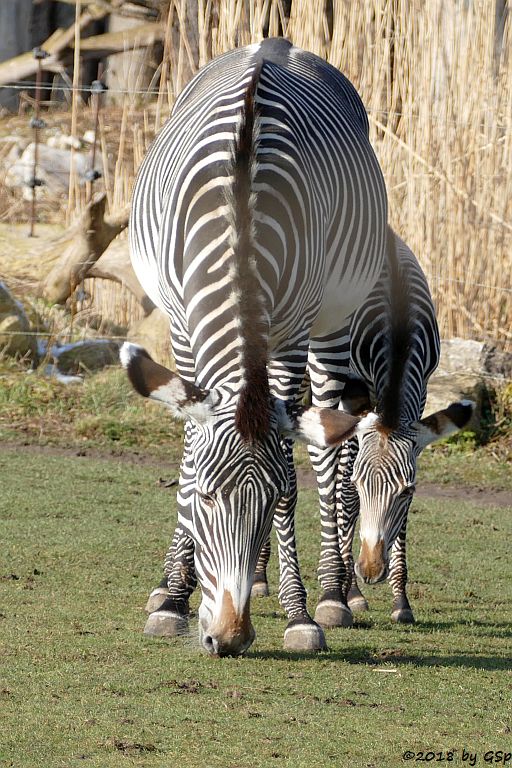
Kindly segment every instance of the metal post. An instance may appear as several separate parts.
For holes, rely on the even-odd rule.
[[[102,67],[101,63],[98,68],[98,79],[94,80],[91,84],[90,90],[93,101],[94,113],[94,132],[91,156],[90,167],[85,174],[85,178],[88,183],[87,201],[89,201],[92,195],[92,183],[102,176],[101,172],[95,169],[97,141],[97,137],[99,125],[99,117],[101,105],[101,97],[108,88],[101,80]]]
[[[38,66],[36,76],[35,115],[30,121],[30,126],[34,132],[34,157],[32,177],[29,182],[32,192],[29,236],[33,238],[34,234],[36,212],[36,187],[41,185],[41,180],[37,178],[37,172],[39,141],[39,131],[45,127],[46,123],[40,117],[41,84],[42,74],[42,60],[49,56],[49,53],[43,49],[38,47],[33,49],[33,56],[37,60]]]

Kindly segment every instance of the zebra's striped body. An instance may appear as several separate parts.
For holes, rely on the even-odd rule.
[[[289,617],[288,647],[322,647],[322,640],[307,613],[295,549],[293,520],[296,492],[289,434],[323,446],[345,440],[359,421],[314,408],[297,414],[295,405],[309,358],[327,377],[333,375],[325,354],[337,343],[346,319],[371,291],[381,271],[385,255],[387,207],[383,178],[369,142],[366,114],[354,88],[335,68],[282,40],[269,40],[216,58],[195,77],[177,100],[173,113],[142,164],[134,193],[130,237],[133,266],[145,291],[170,317],[172,344],[181,383],[171,382],[136,350],[126,351],[124,362],[137,389],[170,404],[174,411],[189,417],[179,491],[179,522],[168,567],[170,598],[159,614],[184,612],[190,588],[190,551],[194,547],[196,571],[203,593],[200,615],[203,643],[210,652],[239,653],[253,640],[247,604],[257,556],[275,515],[280,522],[281,599]],[[303,628],[310,624],[315,640],[304,639]]]

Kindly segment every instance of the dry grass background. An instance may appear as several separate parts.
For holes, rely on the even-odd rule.
[[[508,350],[512,346],[512,0],[428,0],[366,0],[357,3],[346,0],[293,0],[291,17],[287,20],[282,0],[170,0],[163,59],[160,67],[158,93],[146,94],[135,87],[116,109],[103,110],[100,120],[100,149],[109,170],[103,178],[111,210],[124,205],[130,196],[136,170],[153,137],[169,113],[176,96],[199,66],[215,55],[237,46],[260,40],[263,35],[285,34],[296,44],[318,54],[343,71],[359,90],[369,114],[372,141],[384,171],[389,194],[391,223],[416,252],[428,276],[437,307],[442,336],[482,339]],[[104,301],[111,306],[121,300],[103,290]],[[87,121],[87,110],[82,111],[82,121]]]

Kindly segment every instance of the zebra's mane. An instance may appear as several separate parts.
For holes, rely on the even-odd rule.
[[[411,295],[410,277],[408,273],[407,265],[400,263],[397,254],[397,248],[395,236],[392,230],[388,226],[387,245],[387,251],[389,282],[389,322],[387,352],[389,364],[386,384],[378,403],[376,410],[380,417],[380,427],[385,434],[397,429],[399,425],[404,393],[404,380],[407,364],[411,356],[413,344],[413,330],[414,322]]]
[[[238,131],[234,142],[232,159],[233,179],[228,201],[231,220],[233,258],[230,273],[232,279],[234,304],[241,344],[241,365],[243,373],[243,385],[239,396],[235,418],[236,429],[246,443],[253,444],[266,436],[270,426],[270,394],[267,370],[268,346],[268,324],[254,250],[254,231],[253,212],[255,204],[255,196],[252,189],[256,167],[255,150],[257,139],[257,120],[258,114],[255,95],[262,64],[256,66],[246,92]]]

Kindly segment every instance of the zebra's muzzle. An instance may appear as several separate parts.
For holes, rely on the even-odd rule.
[[[356,574],[367,584],[376,584],[386,579],[388,575],[389,565],[384,540],[380,539],[374,546],[370,546],[367,541],[363,538],[360,554],[355,566]]]
[[[215,657],[234,656],[243,654],[251,645],[255,637],[255,631],[250,619],[249,599],[241,614],[236,613],[231,594],[225,589],[220,612],[207,626],[207,622],[200,620],[200,636],[201,644],[208,654]]]

